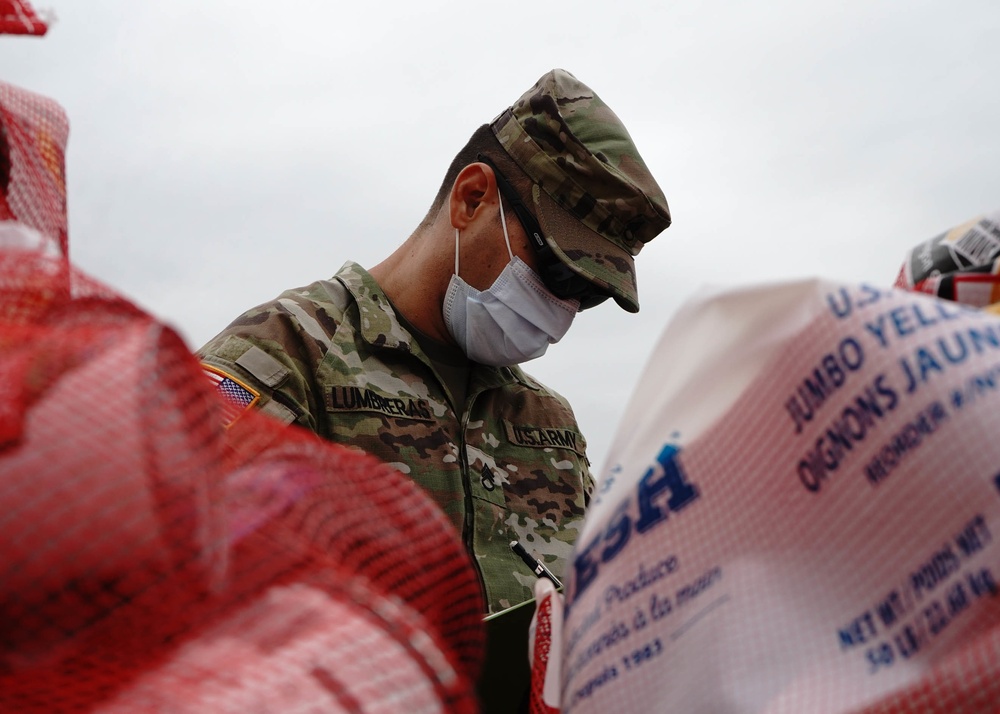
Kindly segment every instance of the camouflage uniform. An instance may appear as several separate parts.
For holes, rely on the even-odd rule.
[[[228,375],[264,412],[305,427],[330,440],[364,450],[399,468],[424,488],[451,518],[477,563],[491,613],[531,598],[535,576],[509,548],[510,540],[518,539],[561,576],[579,530],[592,486],[583,440],[568,402],[515,367],[501,368],[473,365],[466,403],[456,410],[443,382],[413,336],[402,326],[390,302],[366,270],[349,261],[333,279],[283,293],[278,299],[247,312],[199,351],[206,366],[215,376]]]
[[[580,527],[591,484],[583,441],[568,403],[517,369],[473,365],[467,401],[456,409],[443,380],[370,275],[350,262],[333,279],[282,294],[276,301],[247,312],[202,350],[208,373],[236,404],[255,405],[289,423],[296,422],[332,440],[366,450],[397,466],[425,488],[452,519],[477,562],[491,613],[530,598],[535,577],[508,547],[516,538],[561,576]],[[634,256],[672,221],[666,200],[618,117],[590,88],[562,69],[549,72],[490,124],[500,146],[533,183],[525,202],[539,224],[544,246],[557,257],[556,272],[542,268],[549,290],[558,295],[554,280],[580,281],[612,297],[628,312],[639,311]]]

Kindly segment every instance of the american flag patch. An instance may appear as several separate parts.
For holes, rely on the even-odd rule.
[[[222,398],[223,414],[222,424],[226,427],[230,426],[242,413],[255,404],[259,399],[259,393],[240,381],[214,367],[203,363],[202,367],[206,375],[216,387],[219,394]]]

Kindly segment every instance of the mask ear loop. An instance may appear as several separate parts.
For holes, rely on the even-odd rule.
[[[498,189],[498,198],[500,213],[501,223],[506,245],[510,259],[512,262],[514,257],[511,249],[508,231],[506,224],[505,215],[503,205],[503,200]]]
[[[503,200],[498,188],[498,199],[501,222],[501,224],[506,246],[510,260],[513,261],[514,256],[510,244],[509,235],[506,223],[505,214],[503,206]],[[456,226],[455,231],[455,275],[459,276],[459,239],[460,231]]]

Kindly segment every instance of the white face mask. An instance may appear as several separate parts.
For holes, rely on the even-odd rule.
[[[474,361],[491,366],[509,366],[540,357],[550,344],[558,342],[568,330],[579,308],[578,300],[562,300],[552,295],[530,267],[512,254],[501,199],[500,213],[505,241],[511,260],[491,286],[483,291],[476,290],[459,277],[458,241],[460,232],[456,228],[456,265],[443,304],[443,313],[448,330],[467,356]]]

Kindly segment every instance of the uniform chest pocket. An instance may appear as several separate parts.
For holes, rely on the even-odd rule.
[[[358,385],[328,384],[325,388],[326,418],[322,434],[329,440],[362,450],[399,469],[428,491],[449,516],[456,517],[461,525],[461,513],[465,500],[459,449],[456,442],[457,422],[449,418],[444,406],[433,400],[415,394],[402,392],[391,394],[372,385]]]
[[[483,425],[483,434],[471,433],[467,450],[473,495],[496,505],[516,509],[539,497],[548,498],[554,490],[566,492],[560,495],[573,499],[578,494],[586,446],[583,436],[574,428],[527,425],[502,419],[494,423],[494,431]]]

